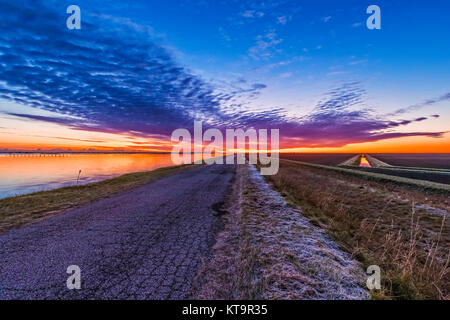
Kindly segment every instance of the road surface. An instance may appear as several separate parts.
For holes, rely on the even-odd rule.
[[[191,169],[132,190],[79,207],[22,228],[13,230],[0,236],[0,299],[176,299],[189,298],[191,285],[203,259],[209,255],[217,233],[221,228],[221,221],[216,212],[223,200],[235,171],[235,165],[212,165]],[[81,289],[69,290],[65,284],[69,276],[66,272],[69,265],[78,265],[81,271]]]

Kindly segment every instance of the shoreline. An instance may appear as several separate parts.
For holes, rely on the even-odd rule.
[[[195,167],[195,165],[181,165],[158,168],[154,170],[124,174],[116,177],[86,184],[73,186],[68,186],[59,188],[0,199],[0,235],[12,229],[23,226],[60,213],[68,209],[76,207],[117,194],[121,192],[127,191],[183,171]]]

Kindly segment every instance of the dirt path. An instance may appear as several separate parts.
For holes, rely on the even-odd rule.
[[[43,299],[47,298],[66,299],[179,299],[188,297],[192,281],[203,259],[209,255],[210,249],[221,226],[221,220],[217,216],[217,210],[222,202],[235,171],[235,166],[216,165],[201,167],[189,170],[112,197],[106,198],[19,229],[13,230],[0,236],[0,299]],[[68,265],[78,265],[81,270],[81,290],[67,290],[66,281],[69,276],[66,272]]]

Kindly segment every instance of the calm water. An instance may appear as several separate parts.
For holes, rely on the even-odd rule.
[[[78,183],[83,184],[97,181],[121,175],[127,173],[152,170],[158,168],[173,165],[170,154],[159,155],[149,154],[70,154],[48,155],[41,154],[23,155],[0,154],[0,198],[2,198],[40,191],[58,188],[64,186],[76,185],[79,170],[81,170],[80,178]]]
[[[361,157],[360,166],[363,167],[371,167],[370,163],[368,161],[364,155]]]

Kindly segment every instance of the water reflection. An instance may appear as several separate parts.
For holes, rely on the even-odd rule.
[[[362,155],[361,157],[360,166],[363,167],[371,167],[371,166],[367,159],[365,155]]]
[[[173,165],[170,154],[59,154],[55,155],[41,154],[0,154],[0,198],[8,197],[33,192],[52,189],[64,186],[75,185],[79,174],[79,184],[83,184],[97,181],[121,175],[127,173],[152,170],[161,167]]]

